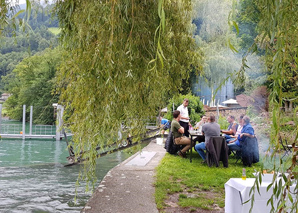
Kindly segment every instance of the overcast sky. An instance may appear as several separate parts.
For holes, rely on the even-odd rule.
[[[19,0],[19,4],[25,4],[26,2],[26,0]],[[11,0],[11,2],[16,2],[16,0]],[[53,0],[48,0],[49,3],[53,2],[51,1]],[[41,0],[41,3],[44,3],[44,0]]]

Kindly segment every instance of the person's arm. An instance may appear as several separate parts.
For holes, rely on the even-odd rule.
[[[240,136],[242,138],[244,136],[252,138],[255,136],[248,133],[241,133]]]
[[[253,138],[254,136],[254,131],[252,127],[245,129],[245,132],[241,133],[239,137],[238,135],[238,139],[240,136],[240,138],[247,137]]]
[[[184,134],[184,129],[185,128],[181,127],[178,129],[178,133],[179,132],[182,134]]]
[[[233,134],[233,130],[232,129],[230,130],[221,130],[222,133],[229,135]]]
[[[190,120],[188,119],[190,118],[186,117],[181,116],[181,119]]]
[[[229,145],[231,143],[233,143],[238,139],[236,138],[233,140],[229,141]]]

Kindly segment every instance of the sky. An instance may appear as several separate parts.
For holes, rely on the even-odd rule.
[[[26,2],[26,0],[19,0],[19,4],[25,4]],[[44,0],[40,0],[41,3],[44,3]],[[16,0],[11,0],[11,2],[16,2]],[[51,1],[53,0],[48,0],[49,3],[53,2]]]

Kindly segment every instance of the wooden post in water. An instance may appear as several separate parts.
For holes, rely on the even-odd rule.
[[[23,105],[23,120],[22,135],[22,139],[25,139],[25,129],[26,115],[26,105]]]
[[[33,112],[33,106],[30,106],[30,124],[29,135],[32,135],[32,126]]]

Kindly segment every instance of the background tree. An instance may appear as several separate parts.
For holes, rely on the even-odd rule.
[[[32,106],[34,107],[33,122],[39,124],[52,124],[54,123],[52,103],[58,103],[58,94],[52,94],[52,91],[55,87],[55,76],[57,68],[61,61],[62,52],[58,49],[47,49],[43,52],[27,58],[17,65],[15,69],[9,74],[3,78],[3,82],[5,83],[7,91],[12,94],[4,104],[6,108],[7,113],[10,118],[20,120],[22,119],[22,105]],[[27,120],[29,117],[29,110],[27,114]]]
[[[238,48],[239,39],[236,38],[236,33],[232,31],[228,24],[229,18],[229,13],[231,12],[233,5],[233,1],[207,0],[195,1],[196,3],[194,9],[196,13],[194,22],[196,25],[196,32],[195,36],[196,42],[200,47],[204,55],[203,73],[202,74],[211,89],[212,97],[216,96],[215,91],[224,79],[225,79],[232,73],[240,67],[240,57],[233,53],[229,46],[231,44]]]
[[[258,0],[247,1],[254,5],[252,11],[250,6],[245,10],[247,16],[251,21],[256,14],[254,11],[259,11],[259,20],[257,24],[257,31],[258,35],[254,41],[265,50],[264,61],[269,74],[268,77],[268,82],[270,93],[270,110],[272,123],[270,141],[272,152],[269,159],[273,164],[270,169],[281,172],[283,181],[275,182],[278,176],[274,176],[270,187],[273,187],[273,196],[267,201],[270,206],[271,204],[272,212],[297,212],[297,204],[298,200],[297,193],[297,186],[294,192],[289,190],[294,178],[297,183],[298,178],[297,159],[297,150],[293,150],[289,157],[284,159],[279,157],[279,152],[282,151],[281,143],[283,139],[281,134],[282,128],[282,118],[286,115],[280,110],[283,105],[283,99],[297,97],[297,56],[297,47],[298,45],[296,36],[298,27],[297,23],[298,19],[296,12],[298,8],[297,4],[290,0],[280,1]],[[295,123],[295,127],[288,130],[286,134],[288,139],[293,147],[297,146],[298,132],[298,121],[295,115],[298,109],[297,106],[291,117]],[[261,170],[256,182],[256,189],[262,180],[261,174],[264,170]],[[275,207],[272,203],[277,199],[277,204]],[[288,202],[291,202],[290,206]]]

